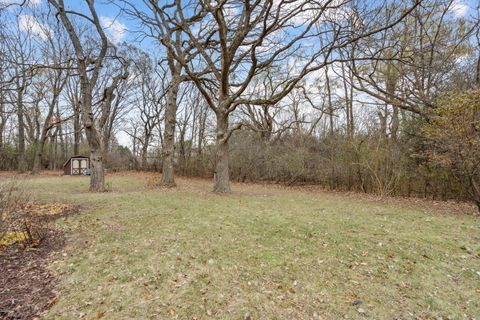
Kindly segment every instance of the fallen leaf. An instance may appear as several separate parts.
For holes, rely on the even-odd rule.
[[[97,311],[96,314],[96,319],[100,319],[101,318],[105,315],[105,311]]]

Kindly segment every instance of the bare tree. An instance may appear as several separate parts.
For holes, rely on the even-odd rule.
[[[179,57],[183,60],[189,61],[193,60],[197,53],[194,48],[182,34],[181,30],[173,27],[164,17],[164,10],[172,5],[170,4],[160,5],[161,1],[143,0],[148,9],[143,11],[139,10],[137,5],[133,1],[125,0],[124,3],[128,6],[125,10],[128,14],[137,18],[146,29],[147,36],[154,38],[165,48],[165,59],[170,75],[168,91],[166,99],[166,105],[164,123],[164,129],[162,137],[162,173],[160,185],[167,186],[175,186],[174,171],[174,152],[175,138],[176,118],[178,106],[178,96],[181,84],[189,79],[184,73],[184,67],[180,61],[175,57]]]
[[[97,123],[101,134],[101,145],[104,163],[105,161],[106,163],[108,154],[110,142],[113,137],[117,123],[130,110],[125,102],[127,101],[126,96],[130,91],[131,87],[131,83],[128,82],[130,61],[120,58],[116,61],[120,62],[118,66],[110,65],[107,64],[107,70],[112,70],[103,75],[103,80],[105,84],[101,86],[104,88],[98,105],[99,106],[98,110],[99,114]],[[113,56],[117,53],[113,52]]]
[[[476,69],[475,82],[477,87],[480,88],[480,4],[477,8],[477,16],[475,21],[476,27],[476,34],[475,32],[476,44],[477,58]]]
[[[464,49],[476,28],[475,24],[466,24],[463,28],[457,29],[456,25],[457,21],[450,17],[455,0],[446,0],[442,1],[424,1],[423,5],[415,8],[410,15],[394,28],[386,30],[380,34],[374,35],[356,44],[350,52],[352,59],[350,66],[356,80],[349,83],[355,88],[384,103],[387,110],[383,112],[382,119],[388,117],[390,106],[392,110],[392,131],[395,136],[398,129],[398,121],[399,109],[424,116],[428,116],[436,106],[435,102],[450,76],[451,72],[458,60],[464,53]],[[396,19],[396,12],[410,10],[403,5],[389,4],[383,10],[384,19],[388,21]],[[365,55],[372,56],[370,60],[356,59]]]
[[[196,62],[175,54],[175,59],[180,62],[216,116],[217,123],[216,144],[216,156],[213,188],[215,192],[229,192],[229,151],[228,142],[232,134],[240,125],[229,126],[229,117],[239,106],[247,104],[256,105],[275,104],[293,90],[299,81],[312,72],[321,69],[339,59],[331,54],[335,50],[353,43],[369,35],[377,33],[394,26],[406,16],[418,3],[388,22],[373,19],[355,34],[347,26],[350,20],[340,16],[351,15],[350,1],[328,1],[321,3],[313,3],[309,1],[284,2],[264,1],[254,1],[184,2],[177,0],[161,6],[155,1],[150,1],[157,15],[170,30],[180,30],[199,55]],[[296,66],[289,66],[276,81],[276,87],[269,99],[250,99],[248,95],[252,81],[274,65],[284,63],[292,56],[298,57]],[[313,45],[301,51],[301,46],[307,39],[316,38],[321,34],[329,35],[323,46]]]
[[[82,138],[81,112],[80,105],[80,85],[79,78],[74,76],[69,76],[67,82],[65,89],[65,93],[66,99],[69,103],[71,107],[73,116],[72,115],[73,133],[73,155],[80,155],[80,145]],[[69,73],[72,75],[72,72]]]
[[[135,108],[139,115],[137,115],[140,128],[134,125],[133,132],[140,131],[141,133],[134,138],[134,143],[138,142],[142,145],[140,151],[141,165],[142,169],[147,169],[148,165],[147,161],[148,151],[154,137],[157,127],[163,119],[166,104],[165,97],[168,90],[167,71],[160,65],[156,65],[152,58],[140,50],[137,54],[137,60],[133,70],[136,75],[135,80],[137,87],[134,98]]]
[[[248,104],[244,105],[240,110],[247,118],[241,122],[244,126],[254,131],[259,133],[262,140],[267,143],[272,141],[272,137],[275,136],[275,140],[285,131],[291,128],[293,124],[300,124],[300,122],[296,116],[294,104],[292,101],[293,113],[293,119],[289,116],[282,116],[282,110],[285,114],[285,110],[288,108],[283,101],[276,104],[252,105]],[[253,84],[253,88],[251,91],[251,98],[268,99],[272,93],[275,87],[274,82],[274,78],[272,74],[275,70],[269,70],[261,77],[257,77]],[[301,94],[301,91],[296,92]]]
[[[41,69],[39,75],[41,79],[37,86],[38,91],[48,91],[43,94],[43,100],[45,103],[47,111],[44,117],[43,125],[38,130],[39,134],[35,140],[35,152],[32,171],[32,174],[38,174],[39,173],[44,151],[44,147],[50,133],[53,128],[58,128],[59,123],[62,121],[57,111],[60,97],[68,79],[68,73],[67,68],[69,63],[70,57],[69,47],[64,36],[61,31],[46,27],[43,31],[45,40],[43,44],[42,53],[44,59],[43,63],[46,67]],[[44,27],[48,24],[42,24]]]
[[[31,81],[33,74],[35,62],[33,39],[31,35],[31,29],[26,28],[25,32],[20,32],[19,19],[16,20],[17,25],[15,30],[9,33],[8,37],[5,39],[7,44],[10,62],[10,67],[8,69],[11,86],[9,86],[8,95],[9,102],[15,105],[15,111],[17,119],[18,145],[18,168],[19,172],[25,172],[27,168],[27,164],[25,152],[26,151],[25,120],[25,101],[27,88]]]
[[[67,32],[75,52],[76,60],[76,67],[80,80],[80,92],[81,98],[80,102],[83,124],[90,150],[91,175],[90,186],[90,191],[105,191],[105,186],[102,138],[102,129],[96,127],[93,105],[93,91],[98,82],[101,71],[107,55],[108,49],[113,47],[113,43],[109,42],[107,36],[98,16],[95,6],[94,0],[84,0],[88,8],[88,15],[78,11],[68,9],[63,0],[47,0],[56,11],[56,14],[63,25]],[[82,19],[88,22],[92,27],[99,39],[99,46],[98,50],[87,50],[75,26],[75,22],[74,17]],[[110,88],[105,88],[107,95],[103,97],[104,107],[108,109],[112,97]]]

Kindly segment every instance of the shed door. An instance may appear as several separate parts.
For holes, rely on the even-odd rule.
[[[71,173],[73,175],[84,175],[87,173],[88,165],[88,159],[80,159],[76,158],[78,159],[72,159],[71,162],[72,166]]]
[[[78,159],[73,159],[71,160],[72,166],[72,175],[76,175],[80,174],[80,160]]]

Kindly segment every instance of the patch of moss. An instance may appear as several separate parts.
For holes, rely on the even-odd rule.
[[[9,231],[4,234],[4,235],[0,240],[0,247],[4,246],[8,246],[13,244],[15,243],[19,243],[23,242],[27,240],[27,236],[24,232],[16,231]]]

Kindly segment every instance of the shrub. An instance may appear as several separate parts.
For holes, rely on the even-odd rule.
[[[44,237],[45,233],[45,229],[44,222],[33,219],[28,209],[28,204],[30,201],[30,196],[23,181],[17,178],[9,178],[0,182],[0,246],[7,246],[14,243],[21,242],[27,245],[31,245],[39,243]]]
[[[471,200],[475,202],[480,212],[480,90],[464,92],[453,92],[446,95],[440,99],[438,108],[432,120],[424,126],[423,130],[428,139],[426,154],[431,163],[439,167],[449,169],[455,178],[462,183]]]

